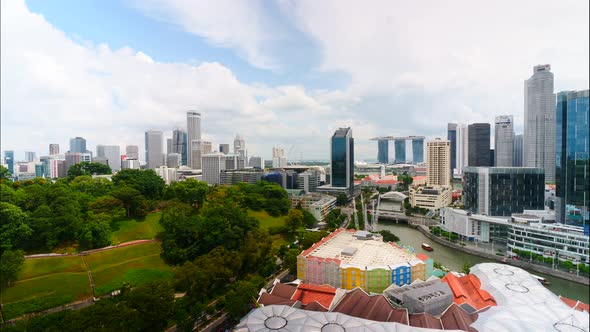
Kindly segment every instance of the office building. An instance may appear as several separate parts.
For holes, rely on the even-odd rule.
[[[163,165],[155,169],[156,174],[157,174],[164,180],[167,185],[170,185],[170,183],[177,181],[177,168],[175,167],[170,168],[165,165]],[[178,160],[180,160],[180,156],[178,154]]]
[[[261,157],[252,156],[249,160],[248,166],[251,167],[259,169],[264,169],[264,165],[263,160]]]
[[[182,157],[181,154],[175,153],[171,153],[166,155],[166,166],[169,168],[177,168],[181,166]]]
[[[27,151],[25,153],[25,159],[27,162],[31,162],[35,161],[36,157],[36,153],[35,152],[31,152]]]
[[[353,196],[354,188],[354,139],[352,136],[352,131],[350,127],[346,128],[340,128],[336,130],[331,139],[331,188],[344,188],[347,192],[349,196]]]
[[[113,172],[118,172],[121,168],[121,160],[120,147],[117,145],[97,145],[96,148],[97,153],[97,157],[103,157],[107,159],[107,164]]]
[[[450,186],[451,179],[450,164],[450,141],[446,140],[436,139],[436,140],[427,142],[427,186]]]
[[[45,156],[40,159],[43,164],[44,176],[46,178],[52,179],[64,177],[67,175],[66,160],[60,155],[55,155],[51,156]]]
[[[272,168],[282,168],[286,166],[287,166],[287,160],[285,156],[284,155],[284,150],[283,148],[274,146],[272,149]]]
[[[49,155],[58,155],[60,150],[59,149],[59,144],[49,144]]]
[[[468,126],[468,165],[471,167],[487,167],[492,166],[490,158],[490,123],[475,123]]]
[[[388,152],[389,147],[388,143],[389,141],[385,139],[380,139],[382,140],[378,140],[378,154],[377,158],[379,163],[384,164],[388,164],[389,162],[389,150]]]
[[[39,162],[35,163],[35,177],[44,177],[45,171],[44,167],[44,163],[42,162]]]
[[[213,151],[212,146],[212,142],[208,141],[202,141],[201,147],[202,153],[202,154],[206,154],[214,152]]]
[[[219,144],[219,152],[225,154],[230,153],[230,145],[228,144]]]
[[[216,185],[221,183],[220,178],[220,172],[226,169],[226,155],[221,153],[215,152],[214,153],[206,154],[202,156],[202,179],[206,182],[211,185]]]
[[[124,169],[140,169],[140,165],[139,160],[135,159],[126,159],[121,161],[121,168]]]
[[[556,134],[555,109],[556,101],[554,93],[554,76],[549,65],[539,65],[534,67],[533,74],[524,84],[524,119],[523,166],[542,168],[545,170],[545,180],[549,183],[555,183],[555,154]]]
[[[140,160],[139,159],[139,149],[137,145],[127,145],[126,148],[126,159]]]
[[[443,207],[450,205],[452,202],[452,191],[450,186],[444,186],[436,185],[438,186],[416,187],[418,188],[412,187],[409,192],[410,202],[412,207],[418,207],[427,209],[432,210],[438,210]]]
[[[288,194],[291,201],[291,208],[297,208],[300,204],[302,209],[309,211],[315,218],[319,222],[324,222],[328,214],[335,208],[336,198],[332,196],[313,193],[292,192]]]
[[[412,162],[415,164],[423,163],[424,161],[424,138],[414,137],[415,136],[410,136],[412,144],[413,160]]]
[[[557,94],[556,118],[556,172],[555,176],[556,188],[556,210],[558,217],[558,221],[573,225],[590,227],[590,134],[589,90],[582,91],[565,91]]]
[[[499,167],[513,167],[514,143],[513,115],[495,116],[494,157],[494,162],[491,164]]]
[[[298,183],[299,189],[305,192],[316,192],[318,187],[320,184],[320,171],[311,169],[304,172],[298,174]]]
[[[245,142],[245,141],[239,134],[235,136],[234,143],[234,153],[241,155],[241,156],[247,160],[247,152]]]
[[[200,149],[201,135],[201,114],[192,110],[187,113],[187,158],[188,166],[193,169],[201,169],[201,153]],[[197,156],[193,156],[196,152]]]
[[[14,165],[14,151],[10,150],[6,150],[8,151],[4,151],[4,162],[7,166],[8,170],[11,174],[15,174]]]
[[[234,170],[241,169],[245,168],[245,160],[243,156],[239,154],[233,153],[229,153],[225,155],[225,165],[226,163],[225,169],[228,170]]]
[[[457,167],[457,124],[453,123],[448,123],[447,139],[450,143],[450,171],[452,175]]]
[[[248,183],[253,184],[261,180],[263,176],[262,170],[258,169],[242,169],[238,170],[224,170],[220,171],[220,184],[233,185],[239,183]]]
[[[516,167],[522,167],[523,165],[523,134],[519,134],[514,136],[513,158],[513,166]]]
[[[68,171],[70,167],[74,165],[82,162],[81,157],[81,153],[78,153],[68,152],[66,153],[65,154],[65,166],[66,172]]]
[[[188,151],[187,134],[184,130],[180,129],[174,129],[172,136],[172,153],[180,154],[181,158],[181,165],[187,165]]]
[[[542,210],[544,206],[545,180],[543,168],[491,167],[474,167],[468,166],[463,173],[463,197],[465,209],[471,212],[493,216],[509,216],[513,213],[521,213],[525,210]]]
[[[80,137],[70,138],[70,148],[69,152],[74,153],[83,153],[87,151],[86,145],[86,141],[84,138]]]
[[[464,124],[458,124],[457,127],[456,155],[456,167],[454,171],[455,175],[461,176],[464,168],[468,166],[468,125]]]
[[[166,154],[168,154],[173,153],[172,138],[167,138],[166,141]]]
[[[337,288],[352,289],[359,287],[368,292],[380,293],[392,284],[399,286],[409,284],[418,279],[425,280],[431,276],[427,274],[426,263],[408,250],[391,243],[385,243],[380,236],[364,231],[338,229],[299,255],[297,259],[297,278],[307,283],[322,285],[327,284]]]
[[[155,130],[151,129],[153,130],[148,130],[145,134],[145,152],[146,164],[148,169],[155,169],[159,167],[164,165],[165,159],[163,149],[163,132],[159,130]]]
[[[394,140],[395,156],[395,158],[394,162],[397,163],[406,163],[407,158],[406,157],[406,140]]]

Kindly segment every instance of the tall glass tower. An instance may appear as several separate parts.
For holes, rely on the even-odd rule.
[[[87,151],[86,146],[86,141],[84,138],[80,137],[70,138],[70,152],[73,153],[84,153]]]
[[[512,167],[514,163],[513,161],[514,149],[514,140],[513,117],[512,115],[495,116],[495,133],[494,138],[495,142],[494,155],[494,162],[492,166]]]
[[[450,171],[453,175],[453,171],[457,166],[456,156],[457,152],[457,124],[455,123],[448,123],[448,127],[447,138],[450,142]]]
[[[406,161],[406,140],[404,139],[402,140],[394,140],[395,154],[395,163],[405,163]]]
[[[187,111],[187,160],[188,166],[194,169],[201,169],[201,151],[200,147],[201,143],[201,113],[194,111]]]
[[[424,139],[422,138],[414,138],[416,139],[412,139],[412,147],[413,159],[413,163],[416,164],[424,162]]]
[[[555,176],[556,184],[556,210],[558,221],[581,226],[590,227],[590,140],[589,136],[590,128],[589,90],[582,91],[565,91],[557,94],[556,115],[556,127],[555,162],[556,172]]]
[[[468,166],[491,166],[490,149],[490,123],[475,123],[468,126]]]
[[[389,147],[387,139],[382,139],[378,140],[378,162],[382,164],[387,164],[389,163],[388,156],[388,151]]]
[[[354,140],[352,136],[352,131],[350,127],[346,128],[340,128],[336,130],[331,139],[331,186],[334,187],[346,188],[350,196],[352,196],[354,192]]]

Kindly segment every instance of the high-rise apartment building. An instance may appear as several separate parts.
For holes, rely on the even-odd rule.
[[[351,197],[354,193],[354,139],[352,136],[352,131],[350,127],[346,128],[340,128],[336,130],[331,139],[331,187],[336,188],[345,188]]]
[[[203,155],[204,154],[212,153],[213,151],[212,146],[212,142],[208,141],[202,141],[201,147]]]
[[[230,145],[228,144],[219,144],[219,152],[225,154],[230,153]]]
[[[494,138],[495,142],[494,153],[494,165],[500,167],[513,167],[514,143],[514,139],[513,116],[511,115],[495,116],[495,134]]]
[[[96,147],[97,157],[103,157],[107,159],[107,164],[113,172],[118,172],[121,168],[121,159],[120,146],[116,145],[97,145]]]
[[[514,139],[513,158],[513,166],[516,167],[522,167],[523,165],[523,135],[521,134],[517,134],[519,135],[515,135]]]
[[[450,141],[446,140],[436,139],[436,140],[427,142],[427,186],[449,186],[451,181],[450,160]]]
[[[556,207],[557,221],[580,226],[590,226],[590,125],[589,90],[582,91],[565,91],[557,94],[556,117],[556,172],[555,176],[556,188]]]
[[[187,139],[188,135],[184,130],[180,129],[174,129],[172,136],[172,153],[176,153],[181,155],[181,165],[187,165],[188,156],[187,154],[188,148]]]
[[[59,144],[50,144],[49,147],[49,155],[58,155],[59,153]]]
[[[32,162],[34,161],[36,157],[36,153],[34,152],[26,151],[25,154],[25,160],[28,162]]]
[[[165,160],[165,156],[163,150],[163,132],[159,130],[155,130],[151,129],[153,130],[148,130],[145,134],[145,156],[146,160],[147,168],[151,169],[155,169],[159,167],[164,165]]]
[[[378,156],[377,158],[379,163],[384,164],[388,164],[389,162],[389,158],[388,160],[389,153],[388,148],[389,150],[389,146],[388,144],[389,140],[385,139],[381,139],[379,140],[378,141]]]
[[[281,147],[276,147],[276,146],[272,148],[272,168],[282,168],[286,166],[287,166],[287,160],[285,156],[284,155],[284,149]]]
[[[457,162],[456,157],[457,159],[457,124],[455,123],[448,123],[447,138],[449,140],[450,144],[450,171],[452,175],[454,171],[457,167]]]
[[[453,173],[460,176],[462,174],[463,170],[468,164],[468,124],[458,124],[457,127],[456,155],[456,167]]]
[[[126,159],[139,160],[139,149],[137,145],[127,145],[126,148]]]
[[[202,155],[202,180],[211,185],[220,184],[220,172],[226,169],[226,155],[218,152]]]
[[[523,148],[524,152],[523,165],[527,167],[539,167],[545,169],[545,180],[550,183],[555,182],[555,154],[556,132],[555,111],[554,78],[550,65],[539,65],[534,67],[533,74],[524,84],[524,137]]]
[[[471,167],[485,166],[487,167],[491,166],[490,153],[490,136],[491,132],[489,123],[476,123],[468,125],[468,165]]]
[[[187,162],[189,167],[193,169],[201,169],[201,113],[193,111],[187,111]]]
[[[84,138],[80,137],[70,138],[70,148],[69,152],[74,153],[83,153],[87,151],[86,145],[86,141]]]

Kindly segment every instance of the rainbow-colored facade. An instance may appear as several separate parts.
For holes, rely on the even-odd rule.
[[[433,260],[425,255],[415,255],[410,248],[403,248],[393,243],[383,243],[381,236],[361,231],[338,229],[299,255],[297,263],[297,274],[298,278],[308,283],[320,284],[328,284],[338,288],[351,289],[359,287],[368,292],[380,293],[392,284],[401,285],[408,284],[418,279],[425,280],[431,275],[433,268]]]

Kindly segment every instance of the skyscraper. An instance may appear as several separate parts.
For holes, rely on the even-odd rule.
[[[28,162],[32,162],[34,161],[36,157],[36,153],[34,152],[26,151],[25,154],[25,160]]]
[[[188,156],[187,154],[188,148],[187,139],[188,135],[184,130],[180,129],[174,129],[172,136],[172,153],[176,153],[181,155],[181,165],[187,165]]]
[[[7,164],[8,170],[11,174],[15,174],[14,171],[14,151],[10,150],[6,150],[8,151],[4,151],[4,163]]]
[[[506,115],[504,116],[495,116],[495,136],[494,158],[495,166],[502,167],[502,166],[511,167],[513,166],[514,142],[513,115]]]
[[[86,145],[86,141],[84,138],[80,137],[70,138],[70,152],[73,153],[83,153],[87,151]]]
[[[120,147],[117,145],[97,145],[96,147],[97,157],[103,157],[107,159],[107,163],[113,172],[118,172],[121,168],[121,160]]]
[[[533,74],[524,84],[524,137],[523,148],[524,152],[523,165],[527,167],[538,167],[545,169],[545,180],[550,183],[555,182],[555,152],[556,134],[555,111],[554,78],[550,65],[539,65],[534,67]]]
[[[352,131],[350,127],[346,128],[340,128],[336,130],[331,139],[331,187],[341,188],[345,188],[351,197],[354,192],[354,139],[352,136]]]
[[[201,169],[201,150],[200,152],[201,144],[201,114],[197,112],[193,111],[187,111],[187,162],[189,167],[193,169]]]
[[[436,140],[427,142],[427,186],[449,186],[451,181],[450,162],[450,141],[437,138]]]
[[[59,144],[50,144],[49,147],[49,154],[51,155],[55,155],[59,154]]]
[[[173,146],[173,142],[172,138],[167,138],[166,141],[166,153],[169,154],[174,153]]]
[[[175,153],[168,153],[166,159],[166,166],[169,168],[176,168],[180,167],[182,158],[181,154]]]
[[[468,125],[464,124],[458,124],[457,127],[456,157],[456,169],[454,170],[454,174],[461,175],[464,169],[468,164]]]
[[[239,154],[243,157],[246,158],[247,158],[246,146],[245,145],[245,141],[239,134],[235,136],[234,143],[234,153]]]
[[[226,164],[226,155],[216,152],[210,154],[206,154],[202,156],[203,165],[202,170],[202,180],[211,185],[220,184],[220,171],[225,170]]]
[[[556,117],[556,172],[555,176],[556,188],[556,205],[557,221],[580,226],[590,225],[590,125],[589,90],[582,91],[565,91],[557,94]]]
[[[415,138],[413,139],[412,140],[412,147],[413,159],[413,163],[416,164],[424,162],[424,139],[422,138]]]
[[[159,130],[155,130],[151,129],[153,130],[148,130],[145,134],[145,156],[146,160],[147,168],[151,169],[155,169],[159,167],[164,165],[163,141],[163,132]]]
[[[137,145],[127,145],[126,148],[126,159],[137,160],[139,159],[139,150]]]
[[[517,134],[519,135],[515,135],[514,140],[513,162],[513,166],[518,167],[522,167],[523,165],[523,135],[521,134]]]
[[[456,161],[457,155],[457,124],[455,123],[448,123],[447,139],[449,140],[450,144],[450,171],[452,176],[454,170],[457,166],[457,159]]]
[[[225,154],[229,153],[230,151],[230,145],[228,144],[219,144],[219,152]]]
[[[407,158],[406,157],[406,141],[405,139],[403,140],[394,140],[395,154],[395,163],[406,163]]]
[[[212,142],[208,141],[202,141],[201,144],[202,153],[205,154],[212,153],[213,151],[212,146]]]
[[[468,164],[470,167],[485,166],[491,166],[490,153],[490,123],[475,123],[468,126]]]
[[[388,142],[390,142],[386,139],[380,139],[382,140],[378,140],[378,154],[377,158],[379,163],[383,164],[387,164],[389,163],[388,156],[388,151],[389,147]]]

